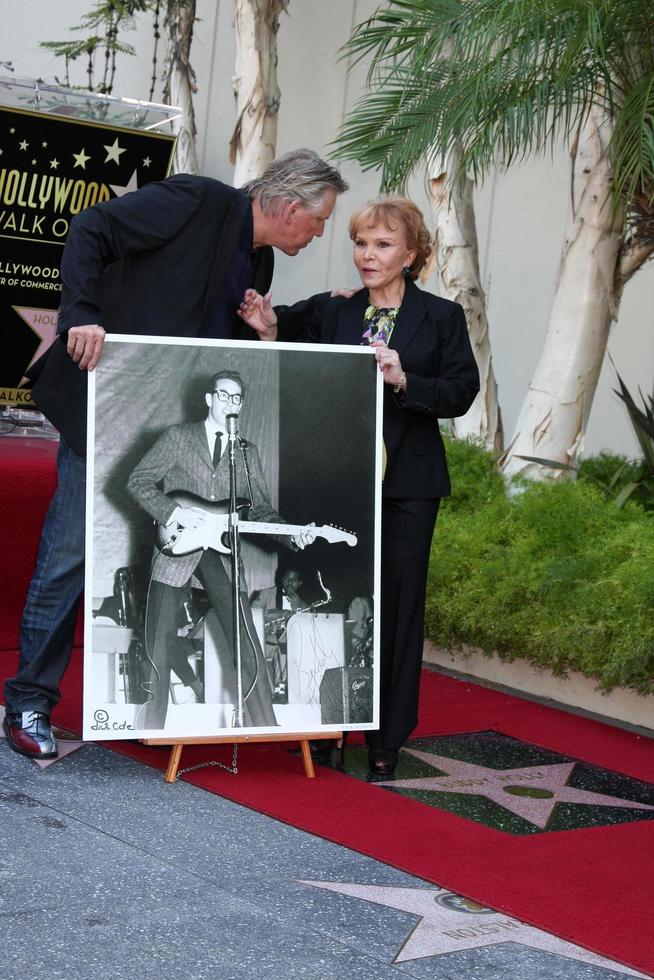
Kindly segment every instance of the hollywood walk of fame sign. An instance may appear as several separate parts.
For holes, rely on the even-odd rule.
[[[149,127],[154,125],[150,114],[120,113],[121,104],[130,100],[113,100],[104,114],[105,98],[52,87],[37,100],[33,99],[34,86],[26,88],[0,79],[0,313],[3,330],[0,382],[0,405],[33,406],[25,371],[51,344],[56,334],[57,312],[61,298],[60,262],[71,219],[87,207],[129,193],[148,182],[164,178],[169,171],[175,139],[170,134],[141,129],[144,119]],[[176,112],[159,113],[163,123]]]
[[[438,888],[397,887],[326,881],[303,881],[300,883],[388,908],[409,913],[417,917],[417,921],[393,957],[394,964],[431,957],[514,943],[543,953],[556,954],[578,962],[596,966],[622,975],[647,979],[645,975],[626,966],[616,963],[557,937],[448,891]]]

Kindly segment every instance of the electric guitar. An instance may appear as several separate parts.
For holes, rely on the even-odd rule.
[[[169,556],[182,556],[198,550],[213,549],[223,554],[229,554],[231,550],[228,540],[229,524],[229,507],[227,501],[209,502],[191,494],[182,492],[168,494],[179,506],[191,508],[201,512],[202,518],[196,527],[185,527],[174,521],[168,525],[156,524],[156,544],[160,551]],[[283,535],[293,536],[305,529],[306,525],[298,525],[238,520],[237,526],[240,533]],[[354,534],[330,525],[310,528],[316,537],[321,537],[331,543],[343,542],[352,547],[357,544],[357,538]]]

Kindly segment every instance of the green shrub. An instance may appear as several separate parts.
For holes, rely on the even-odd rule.
[[[616,498],[625,487],[630,484],[640,484],[630,496],[630,500],[639,504],[647,510],[654,510],[654,497],[652,481],[648,479],[648,468],[643,460],[629,460],[626,456],[605,452],[595,456],[585,459],[579,464],[578,473],[580,479],[605,487],[611,497]]]
[[[448,466],[455,494],[447,500],[445,506],[451,510],[469,511],[476,507],[485,505],[492,500],[505,497],[504,482],[497,470],[497,456],[466,440],[446,439],[446,446]]]
[[[584,480],[537,483],[511,499],[506,497],[491,454],[465,443],[447,443],[455,497],[443,503],[432,548],[426,611],[426,633],[437,646],[454,649],[466,643],[511,659],[523,658],[562,674],[572,668],[598,680],[601,686],[627,685],[641,692],[654,691],[654,526],[651,516],[633,502],[618,510],[602,490]]]

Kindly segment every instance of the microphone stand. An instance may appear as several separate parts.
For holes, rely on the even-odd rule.
[[[229,536],[232,586],[233,639],[237,673],[237,702],[233,715],[232,727],[237,728],[245,727],[243,700],[241,645],[240,596],[240,541],[239,537],[236,483],[236,448],[238,424],[238,415],[230,414],[226,418],[228,440],[229,478],[230,486],[228,532]]]

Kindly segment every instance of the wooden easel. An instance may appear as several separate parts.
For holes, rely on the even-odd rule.
[[[174,741],[169,738],[150,738],[142,740],[145,745],[159,746],[170,745],[171,751],[165,777],[167,783],[175,782],[184,745],[195,744],[233,744],[249,742],[260,742],[299,741],[301,754],[306,777],[310,779],[315,778],[315,771],[309,742],[327,739],[341,741],[343,737],[341,732],[314,733],[299,733],[294,735],[284,734],[229,735],[219,739],[214,736],[203,736],[191,737]]]

